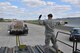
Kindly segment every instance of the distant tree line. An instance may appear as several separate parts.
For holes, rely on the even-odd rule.
[[[0,18],[0,22],[11,22],[11,19],[8,19]]]
[[[39,26],[38,20],[26,20],[28,21],[23,21],[25,22],[34,24],[38,24]]]

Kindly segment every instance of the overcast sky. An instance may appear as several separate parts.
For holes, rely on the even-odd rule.
[[[59,18],[74,17],[80,17],[80,0],[0,0],[0,18],[8,18],[13,19],[17,18],[18,19],[26,20],[29,19],[27,20],[34,19],[38,19],[38,17],[41,13],[43,15],[42,18],[42,19],[46,19],[47,18],[47,14],[51,13],[55,16],[52,18]]]

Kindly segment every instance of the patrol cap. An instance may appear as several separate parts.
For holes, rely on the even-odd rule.
[[[48,14],[48,17],[53,17],[53,15],[52,14]]]

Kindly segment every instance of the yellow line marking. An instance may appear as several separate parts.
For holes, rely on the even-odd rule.
[[[16,45],[19,46],[20,46],[20,42],[19,35],[16,35]]]

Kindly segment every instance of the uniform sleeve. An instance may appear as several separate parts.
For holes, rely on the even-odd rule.
[[[55,21],[53,21],[53,26],[55,27],[59,25],[60,25],[60,23]]]
[[[64,25],[64,22],[54,22],[54,24],[55,26]]]
[[[60,25],[65,25],[65,22],[64,21],[60,21]]]
[[[41,25],[45,25],[45,21],[43,20],[38,19],[39,24]]]

